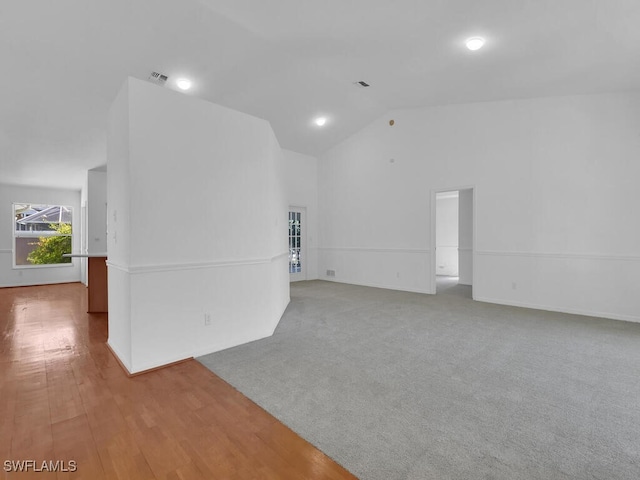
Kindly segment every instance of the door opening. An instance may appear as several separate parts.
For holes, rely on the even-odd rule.
[[[440,190],[432,192],[432,246],[431,291],[435,294],[446,294],[472,298],[474,248],[474,191],[472,187]]]

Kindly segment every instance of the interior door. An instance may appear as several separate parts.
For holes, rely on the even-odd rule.
[[[305,209],[298,207],[289,207],[289,265],[290,281],[306,280],[306,247],[305,214]]]

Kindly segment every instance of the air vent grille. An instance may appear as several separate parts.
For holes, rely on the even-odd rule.
[[[168,76],[157,72],[152,72],[149,77],[149,80],[160,85],[164,85],[166,82],[168,78]]]
[[[358,81],[354,84],[360,87],[365,88],[370,86],[371,85],[363,81]]]

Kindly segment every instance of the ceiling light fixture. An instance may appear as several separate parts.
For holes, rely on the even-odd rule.
[[[322,116],[321,117],[317,117],[314,121],[315,124],[320,127],[325,125],[327,121],[327,118]]]
[[[466,46],[469,50],[474,51],[478,50],[483,47],[485,43],[485,39],[481,37],[472,37],[468,39],[467,39],[465,43]]]
[[[176,84],[178,88],[185,91],[191,88],[192,84],[191,80],[185,78],[181,78],[176,80]]]

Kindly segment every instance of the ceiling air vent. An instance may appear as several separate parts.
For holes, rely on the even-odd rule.
[[[152,72],[150,76],[149,75],[149,80],[155,83],[160,85],[164,85],[166,82],[168,78],[168,76],[157,72]]]
[[[357,81],[359,82],[355,82],[355,86],[356,85],[360,87],[365,88],[370,86],[369,84],[363,81]]]

